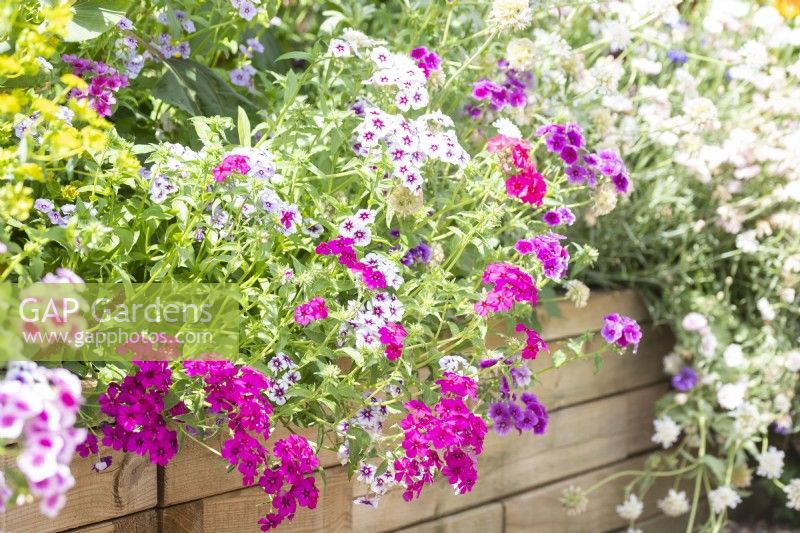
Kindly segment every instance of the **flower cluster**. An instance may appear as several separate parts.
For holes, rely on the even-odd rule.
[[[404,431],[402,447],[406,455],[394,462],[395,480],[405,488],[403,495],[406,502],[419,497],[424,486],[433,483],[435,473],[439,470],[458,493],[463,494],[471,491],[477,479],[477,456],[482,452],[484,439],[487,429],[483,420],[472,413],[465,403],[465,398],[476,398],[477,384],[469,377],[446,373],[436,383],[440,386],[442,396],[432,410],[421,401],[413,400],[404,405],[409,414],[400,424]]]
[[[383,326],[378,330],[380,343],[386,346],[385,353],[388,360],[397,360],[402,354],[404,341],[408,334],[404,327],[399,323],[390,322]]]
[[[429,78],[432,72],[439,70],[441,63],[441,59],[435,52],[431,51],[424,47],[419,47],[413,49],[410,53],[410,57],[417,62],[416,64],[424,73],[426,78]]]
[[[550,210],[545,213],[542,218],[543,220],[548,226],[553,227],[564,225],[570,226],[575,222],[576,218],[572,211],[568,207],[564,206],[565,207],[560,207],[554,210]]]
[[[290,388],[299,382],[301,378],[300,372],[297,369],[297,364],[285,353],[279,352],[269,360],[268,366],[275,378],[269,381],[266,392],[269,399],[274,405],[281,405],[285,404],[287,400],[286,395]]]
[[[474,83],[472,89],[472,97],[478,101],[488,101],[492,110],[496,112],[508,106],[515,108],[524,108],[528,102],[526,91],[533,86],[533,73],[509,68],[508,60],[500,60],[497,65],[505,75],[505,80],[500,84],[486,78],[481,79]],[[473,117],[479,117],[483,111],[477,105],[467,105],[466,112]]]
[[[515,266],[504,263],[494,263],[487,266],[483,274],[482,280],[484,284],[493,284],[492,289],[484,299],[474,304],[476,314],[483,317],[490,313],[496,313],[508,311],[518,302],[526,302],[533,306],[537,305],[538,297],[538,291],[530,275]]]
[[[365,261],[359,261],[353,247],[355,242],[353,238],[339,236],[332,240],[319,243],[316,247],[316,253],[320,255],[333,255],[338,257],[339,263],[345,266],[353,272],[359,274],[365,287],[370,290],[377,290],[387,288],[387,280],[385,274],[378,268],[369,264]]]
[[[328,315],[328,310],[324,298],[320,297],[314,297],[306,303],[298,306],[294,310],[294,318],[297,323],[302,326],[306,326],[313,321],[325,319]]]
[[[401,115],[394,115],[387,113],[376,107],[367,107],[364,111],[364,119],[357,128],[354,149],[361,155],[370,155],[370,149],[383,144],[381,152],[388,154],[394,175],[400,180],[401,184],[417,195],[421,192],[424,181],[422,174],[422,168],[427,160],[435,160],[463,167],[470,159],[459,143],[452,128],[453,122],[447,116],[436,112],[424,115],[410,121]]]
[[[34,209],[47,216],[51,224],[62,227],[66,227],[76,211],[76,204],[64,204],[59,208],[50,200],[43,198],[39,198],[34,203]],[[90,212],[93,216],[97,214],[97,210],[91,207]]]
[[[144,456],[148,455],[151,462],[164,467],[178,450],[177,432],[168,428],[165,413],[165,402],[172,380],[172,373],[167,362],[162,361],[144,362],[135,362],[138,371],[125,377],[120,383],[112,382],[98,400],[101,412],[111,420],[101,426],[103,445],[111,448]],[[181,402],[167,410],[169,416],[179,414],[186,408]]]
[[[524,239],[517,242],[515,248],[520,254],[526,255],[534,252],[543,266],[544,275],[552,279],[559,279],[565,277],[570,257],[568,251],[559,242],[566,238],[561,235],[553,233],[539,235],[530,239]]]
[[[183,363],[187,377],[201,378],[204,385],[205,401],[209,404],[208,412],[221,416],[233,434],[222,443],[221,454],[242,476],[243,485],[250,485],[256,480],[262,468],[267,468],[268,453],[260,439],[267,440],[271,434],[270,417],[273,408],[263,393],[269,386],[269,381],[262,373],[249,367],[238,367],[229,361],[188,361]]]
[[[628,194],[630,190],[630,181],[627,170],[619,154],[610,150],[602,150],[596,153],[591,153],[586,149],[584,136],[579,124],[549,124],[538,129],[536,133],[538,137],[543,137],[548,151],[557,154],[566,165],[565,172],[570,183],[577,184],[587,183],[591,188],[597,185],[599,176],[604,176],[610,179],[618,194]]]
[[[312,509],[316,508],[319,495],[319,490],[312,474],[319,466],[319,462],[307,439],[297,435],[291,435],[283,439],[277,440],[273,448],[273,455],[280,463],[264,471],[259,480],[259,484],[265,493],[273,497],[272,502],[273,511],[258,521],[262,531],[267,531],[278,527],[285,519],[292,520],[298,506]]]
[[[92,76],[86,89],[73,89],[70,94],[75,99],[88,99],[92,108],[101,116],[108,116],[112,114],[111,108],[116,102],[115,93],[120,89],[128,86],[128,78],[104,63],[83,58],[66,54],[62,56],[63,61],[71,66],[74,75],[85,79],[88,75]]]
[[[494,431],[500,435],[507,435],[513,427],[520,433],[524,431],[530,431],[537,435],[545,433],[548,421],[548,414],[545,408],[532,393],[525,392],[520,396],[521,406],[517,404],[513,396],[503,401],[494,402],[489,406],[488,415],[492,420]]]
[[[214,167],[213,172],[214,180],[218,182],[224,182],[230,174],[235,172],[241,175],[247,175],[250,170],[249,162],[247,157],[241,155],[229,154],[222,161],[218,166]]]
[[[352,239],[354,246],[361,247],[368,245],[372,239],[372,232],[371,227],[375,220],[376,214],[373,210],[362,209],[357,212],[355,216],[347,217],[339,226],[339,230],[340,236]]]
[[[489,140],[489,152],[500,152],[506,154],[510,162],[504,162],[503,168],[509,176],[505,182],[506,191],[509,196],[518,198],[524,203],[537,207],[542,205],[543,199],[547,192],[547,184],[542,174],[537,171],[536,167],[530,158],[530,145],[525,141],[514,138],[510,138],[503,135],[499,135]]]
[[[380,345],[387,345],[386,352],[388,357],[391,346],[395,346],[391,351],[399,356],[398,349],[401,350],[406,333],[400,322],[404,314],[404,307],[395,295],[383,292],[376,292],[371,299],[359,308],[354,317],[340,328],[340,337],[345,339],[351,329],[355,332],[357,348],[376,348]],[[353,301],[349,305],[356,308],[359,302]]]
[[[16,455],[16,464],[26,481],[31,495],[40,499],[40,511],[49,517],[55,517],[66,502],[66,493],[75,483],[69,467],[74,451],[87,437],[87,430],[74,427],[82,400],[80,379],[63,368],[49,369],[26,362],[10,362],[5,377],[0,383],[0,440],[18,443],[17,449],[5,449]],[[7,501],[13,492],[4,478],[0,478],[0,510],[5,511]]]
[[[604,325],[600,333],[608,343],[615,343],[620,347],[625,348],[630,345],[633,345],[635,351],[642,337],[641,329],[636,321],[628,317],[614,313],[604,317]]]
[[[549,350],[546,342],[541,337],[538,332],[531,328],[526,327],[523,323],[518,323],[515,329],[516,332],[524,332],[526,339],[526,343],[521,353],[521,357],[526,360],[534,360],[540,352]]]
[[[432,255],[432,249],[424,241],[420,241],[416,246],[410,248],[403,256],[400,261],[404,265],[410,267],[416,263],[427,264],[431,261]]]

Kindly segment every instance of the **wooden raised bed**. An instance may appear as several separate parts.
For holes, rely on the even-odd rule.
[[[562,489],[572,484],[587,486],[613,472],[640,466],[651,449],[653,404],[668,388],[661,369],[661,358],[671,350],[674,340],[669,330],[650,325],[645,307],[632,291],[595,294],[586,308],[577,310],[567,303],[561,306],[563,316],[544,320],[542,336],[552,344],[588,329],[599,330],[604,315],[613,310],[643,322],[644,339],[637,355],[607,357],[599,374],[590,360],[570,364],[557,372],[546,372],[534,390],[552,413],[546,436],[500,437],[490,432],[480,462],[478,483],[471,494],[455,497],[447,484],[430,487],[416,503],[404,503],[398,490],[384,497],[376,510],[351,503],[363,490],[355,480],[351,483],[333,453],[323,453],[320,460],[327,472],[317,510],[300,510],[293,521],[280,531],[371,532],[400,530],[410,532],[510,532],[615,531],[627,525],[613,511],[621,499],[625,480],[616,480],[592,495],[587,513],[568,518],[558,502]],[[51,521],[39,515],[37,504],[14,508],[0,518],[0,530],[8,533],[70,531],[86,533],[189,533],[258,532],[257,520],[268,511],[263,492],[257,487],[242,488],[237,473],[229,474],[223,461],[207,450],[189,441],[167,467],[157,469],[138,456],[114,454],[113,466],[98,474],[91,471],[94,459],[75,459],[72,468],[77,481],[59,518]],[[655,531],[671,531],[679,525],[659,517],[653,499],[646,503],[643,517]],[[533,368],[548,366],[547,357],[533,363]],[[655,498],[667,489],[650,491]]]

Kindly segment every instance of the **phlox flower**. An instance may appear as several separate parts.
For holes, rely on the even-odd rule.
[[[526,336],[526,344],[521,353],[522,358],[526,360],[536,359],[539,352],[548,350],[548,346],[535,329],[527,328],[522,322],[516,325],[515,331],[520,332],[524,332]]]
[[[321,297],[315,297],[308,302],[295,307],[294,312],[294,318],[296,322],[302,326],[306,326],[313,321],[320,320],[327,318],[328,312],[325,300]]]
[[[623,348],[633,344],[635,353],[642,336],[640,328],[637,322],[631,318],[614,313],[609,315],[604,318],[605,324],[601,331],[603,338],[610,344],[616,344]]]
[[[554,279],[558,279],[563,278],[566,274],[570,257],[568,252],[565,247],[561,246],[560,241],[566,237],[553,233],[549,233],[544,235],[539,235],[533,238],[520,240],[516,243],[515,248],[520,254],[526,255],[534,252],[542,265],[545,276]]]

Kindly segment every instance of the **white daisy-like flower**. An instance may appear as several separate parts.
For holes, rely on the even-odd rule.
[[[530,4],[530,0],[494,0],[489,15],[489,21],[504,30],[521,30],[526,28],[531,24],[533,13]]]
[[[734,410],[744,403],[746,390],[747,390],[747,381],[741,381],[736,383],[721,385],[717,392],[717,402],[724,408],[730,410]]]
[[[787,497],[787,501],[786,505],[788,508],[800,511],[800,479],[793,479],[784,487],[784,491]]]
[[[506,53],[506,57],[510,67],[519,70],[526,70],[532,67],[534,62],[536,47],[534,42],[527,38],[515,38],[510,41],[507,47]]]
[[[729,344],[723,352],[723,356],[725,363],[728,367],[735,368],[743,366],[746,362],[742,348],[739,344]]]
[[[681,428],[672,418],[667,415],[665,415],[653,421],[654,433],[651,439],[654,443],[660,444],[664,449],[671,447],[677,440],[681,432]]]
[[[641,514],[643,510],[643,503],[635,494],[630,494],[626,500],[621,504],[616,506],[616,511],[619,516],[624,519],[630,521],[636,520]]]
[[[722,486],[709,492],[708,496],[712,509],[715,514],[720,514],[726,508],[735,509],[742,501],[740,496],[731,488],[727,486]]]
[[[679,492],[673,489],[670,489],[667,495],[662,499],[658,501],[658,507],[666,516],[675,517],[684,514],[689,511],[690,505],[686,494],[683,490]]]
[[[770,446],[767,451],[757,456],[758,465],[757,474],[760,476],[770,479],[777,479],[782,475],[784,468],[784,460],[785,454],[783,450],[778,450],[774,447]]]
[[[708,326],[708,322],[705,316],[699,313],[695,312],[690,312],[683,318],[682,325],[683,329],[687,331],[698,331],[702,330]]]

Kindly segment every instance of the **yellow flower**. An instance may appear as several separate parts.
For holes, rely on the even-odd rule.
[[[86,90],[88,86],[86,82],[82,78],[70,73],[66,73],[60,77],[60,81],[70,89],[75,88],[82,90]]]
[[[72,20],[72,12],[69,2],[61,2],[60,5],[42,9],[42,15],[46,18],[45,23],[46,31],[58,35],[62,37],[66,35],[69,22]]]
[[[24,71],[23,67],[15,57],[8,55],[0,55],[0,75],[8,77],[16,77],[22,74]]]
[[[141,167],[137,158],[128,152],[119,152],[116,161],[116,168],[121,174],[128,175],[136,174]]]
[[[84,147],[87,151],[100,152],[105,148],[107,140],[106,136],[104,132],[91,126],[87,126],[82,129],[81,132]]]
[[[63,186],[61,192],[61,196],[66,200],[70,202],[74,202],[78,196],[78,187],[80,184],[76,185],[75,183],[73,183]]]
[[[30,210],[33,205],[33,200],[31,196],[32,190],[20,183],[8,184],[0,189],[0,216],[7,218],[12,218],[21,221],[26,220],[29,216]]]
[[[6,114],[20,113],[23,99],[20,94],[16,93],[4,93],[0,95],[0,113]]]
[[[29,179],[37,181],[43,181],[44,177],[41,167],[34,163],[24,163],[16,166],[14,173],[17,178],[21,180]]]
[[[49,144],[52,148],[52,152],[55,159],[62,159],[76,154],[82,151],[82,145],[80,136],[75,128],[67,127],[63,127],[51,135]]]
[[[48,120],[56,120],[60,113],[60,109],[58,105],[51,101],[43,98],[34,98],[31,106],[33,110],[38,111]]]
[[[796,17],[800,15],[800,0],[775,0],[775,8],[780,12],[782,16],[788,20]]]

